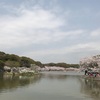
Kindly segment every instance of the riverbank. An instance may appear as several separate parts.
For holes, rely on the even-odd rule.
[[[80,71],[80,69],[78,68],[72,68],[74,67],[67,68],[55,66],[46,66],[42,68],[40,68],[39,66],[38,71]]]
[[[4,66],[4,70],[3,73],[9,75],[32,75],[40,73],[38,72],[47,71],[66,71],[64,72],[69,71],[80,71],[80,69],[78,68],[72,68],[74,67],[67,68],[55,66],[45,66],[41,68],[42,67],[37,66],[33,66],[29,68],[25,67],[11,67],[13,68],[6,66]]]
[[[38,74],[38,71],[34,69],[31,67],[32,68],[22,67],[11,67],[13,68],[6,66],[4,66],[4,70],[1,71],[2,74],[7,75],[11,75],[15,76],[22,75],[20,76],[27,75],[31,75]]]

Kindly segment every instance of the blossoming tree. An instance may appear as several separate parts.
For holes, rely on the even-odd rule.
[[[99,70],[100,72],[100,55],[95,55],[97,56],[86,57],[82,59],[81,58],[79,65],[80,63],[80,68],[83,69],[89,69],[89,68],[93,69],[94,68]]]

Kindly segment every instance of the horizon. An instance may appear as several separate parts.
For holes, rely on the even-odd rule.
[[[53,62],[55,63],[64,62],[70,64],[78,64],[81,59],[90,56],[100,55],[100,38],[99,40],[100,34],[100,1],[98,0],[94,1],[94,0],[63,0],[14,0],[0,0],[0,51],[2,51],[6,53],[13,54],[20,56],[24,56],[29,57],[36,61],[39,61],[43,63],[49,63]]]

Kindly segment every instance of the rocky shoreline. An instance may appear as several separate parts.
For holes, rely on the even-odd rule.
[[[7,75],[23,75],[21,76],[26,75],[30,75],[39,74],[39,72],[44,71],[80,71],[80,69],[78,68],[72,68],[74,67],[67,68],[55,66],[45,66],[42,68],[38,66],[30,67],[31,68],[23,67],[11,67],[13,68],[6,66],[4,66],[4,71],[1,72]]]
[[[33,69],[34,68],[21,67],[11,67],[13,68],[6,66],[4,66],[4,70],[0,71],[4,74],[7,75],[33,75],[38,73],[38,71]]]

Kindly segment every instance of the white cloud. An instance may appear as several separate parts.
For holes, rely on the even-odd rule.
[[[45,50],[42,50],[32,51],[25,54],[28,56],[32,56],[33,55],[38,57],[39,56],[48,56],[49,58],[49,55],[61,55],[66,54],[64,55],[71,53],[69,54],[73,53],[71,54],[76,53],[81,53],[85,52],[83,53],[95,51],[99,51],[100,49],[99,43],[93,42],[89,43],[83,44],[85,43],[81,44],[77,44],[72,46],[63,47],[58,49],[48,49],[44,51]]]
[[[54,37],[60,38],[64,38],[66,36],[74,36],[72,37],[77,36],[85,32],[82,30],[74,30],[72,31],[68,31],[64,32],[58,31],[55,32]]]
[[[4,45],[4,46],[8,45],[9,46],[13,45],[16,46],[20,44],[20,43],[23,44],[23,43],[27,44],[27,43],[32,41],[37,42],[39,39],[39,41],[43,40],[48,39],[48,34],[47,29],[48,31],[53,30],[60,27],[61,25],[62,27],[63,21],[63,20],[56,17],[56,15],[52,13],[49,11],[48,11],[41,9],[36,9],[30,10],[22,9],[21,11],[17,13],[17,16],[13,15],[10,15],[0,16],[0,45]],[[41,29],[42,31],[44,33],[41,33]]]
[[[93,30],[95,31],[91,32],[91,36],[97,37],[95,36],[100,36],[100,29],[96,29],[98,30]]]
[[[55,13],[50,10],[45,10],[41,8],[36,6],[30,9],[28,9],[23,6],[20,7],[22,8],[15,8],[15,11],[13,15],[12,10],[10,15],[6,15],[0,16],[0,43],[1,47],[0,48],[5,48],[7,49],[17,47],[21,47],[36,43],[40,43],[39,44],[51,42],[58,41],[64,38],[66,37],[64,36],[78,35],[83,33],[83,30],[77,30],[65,32],[62,32],[60,29],[61,26],[64,26],[64,19],[59,16]],[[10,8],[11,10],[11,5]],[[15,13],[16,11],[16,15]],[[8,8],[9,10],[9,7]]]

